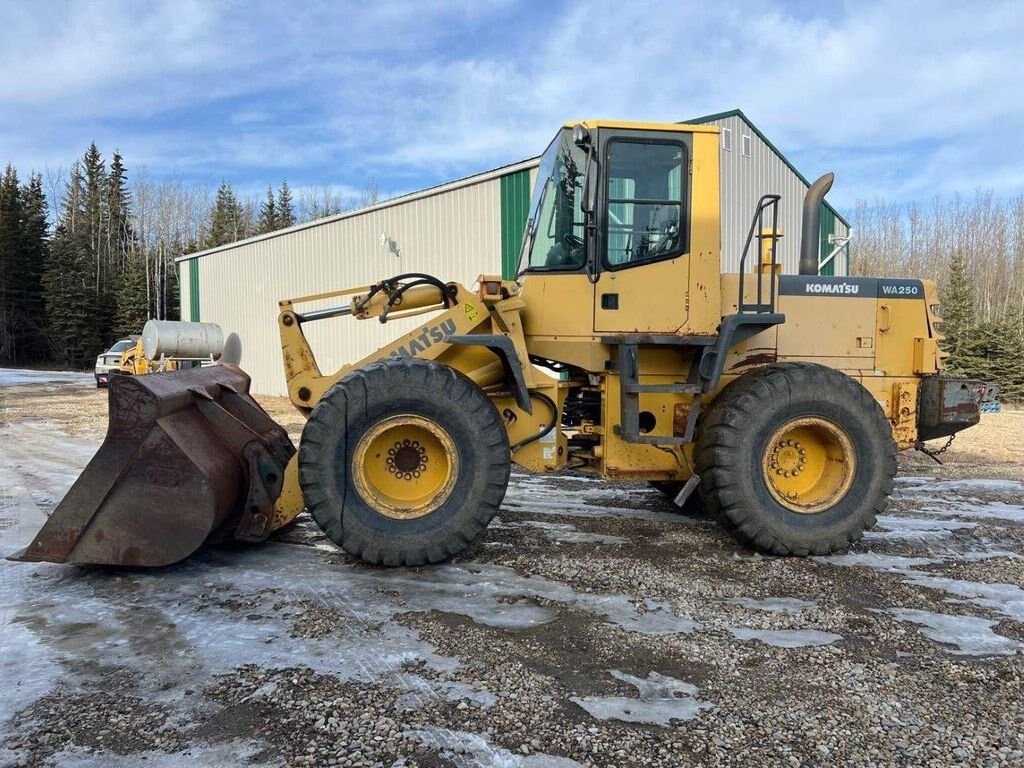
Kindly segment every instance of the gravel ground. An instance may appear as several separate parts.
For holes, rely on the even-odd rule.
[[[753,765],[1024,765],[1022,684],[1024,637],[1024,464],[1010,440],[1007,449],[950,449],[947,467],[905,455],[893,503],[877,528],[847,555],[802,560],[767,558],[741,548],[711,520],[680,515],[657,493],[642,485],[610,486],[583,478],[514,476],[505,505],[483,539],[455,562],[434,568],[387,570],[365,567],[334,548],[307,518],[262,547],[206,548],[185,563],[155,571],[0,563],[0,765],[136,766],[219,765],[511,766]],[[0,542],[5,554],[30,538],[98,444],[104,422],[103,395],[89,388],[91,378],[49,374],[5,377],[0,370]],[[978,433],[1012,435],[1012,414],[988,417]]]

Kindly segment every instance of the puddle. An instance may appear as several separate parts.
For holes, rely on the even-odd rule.
[[[918,610],[898,608],[887,611],[898,621],[909,622],[919,625],[921,634],[934,641],[945,645],[956,646],[956,650],[950,650],[952,654],[977,656],[1000,655],[1015,655],[1022,647],[1021,643],[996,633],[992,629],[996,622],[973,616],[944,614]]]
[[[615,670],[608,670],[612,676],[635,687],[639,693],[637,698],[616,696],[606,697],[594,696],[570,698],[597,720],[611,720],[667,726],[674,720],[689,720],[697,716],[701,710],[713,708],[711,704],[696,698],[697,686],[652,671],[644,679]]]
[[[815,630],[775,630],[755,629],[739,627],[729,627],[730,633],[739,640],[755,640],[774,647],[787,648],[815,647],[827,645],[843,639],[841,635]]]

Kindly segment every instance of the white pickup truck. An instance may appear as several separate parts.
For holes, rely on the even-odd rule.
[[[95,371],[96,384],[98,388],[108,387],[110,376],[119,371],[123,351],[135,345],[138,335],[115,342],[106,352],[99,355],[96,360]]]

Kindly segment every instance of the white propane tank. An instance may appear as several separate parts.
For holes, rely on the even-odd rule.
[[[221,355],[224,347],[224,334],[219,325],[212,323],[148,320],[144,326],[142,335],[144,355],[151,360],[159,359],[162,355],[167,357],[200,359],[212,357],[217,360]]]

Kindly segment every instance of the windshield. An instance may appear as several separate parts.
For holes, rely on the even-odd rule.
[[[583,197],[582,189],[586,164],[586,152],[574,144],[570,129],[562,129],[545,152],[541,160],[533,193],[520,260],[522,270],[574,270],[582,266],[585,260],[585,217],[580,208]]]
[[[116,343],[107,351],[111,353],[122,352],[130,347],[134,345],[134,342],[127,340],[124,340],[116,342]]]

